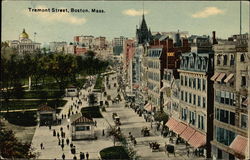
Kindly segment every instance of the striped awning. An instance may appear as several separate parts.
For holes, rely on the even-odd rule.
[[[226,83],[231,82],[233,80],[234,76],[235,75],[231,73],[231,75],[230,73],[224,81]]]
[[[236,137],[230,145],[229,148],[233,149],[234,151],[242,155],[245,155],[247,146],[248,139],[242,136],[238,135]]]
[[[180,122],[181,123],[177,123],[179,124],[174,128],[173,127],[173,131],[177,134],[181,134],[187,127],[185,124]]]
[[[215,73],[211,78],[212,81],[216,81],[215,80],[219,75],[221,73]]]
[[[173,128],[175,128],[178,124],[179,122],[173,118],[170,118],[165,125],[170,128],[169,129],[169,130],[173,130]]]
[[[220,74],[216,80],[217,82],[221,82],[222,80],[226,75],[225,73],[220,73]]]
[[[184,132],[181,132],[183,133],[179,136],[182,138],[186,141],[187,141],[192,137],[195,132],[195,130],[193,128],[189,127],[187,127]]]
[[[197,131],[193,134],[193,135],[189,140],[188,142],[192,147],[197,148],[204,146],[206,143],[206,135],[203,134]]]

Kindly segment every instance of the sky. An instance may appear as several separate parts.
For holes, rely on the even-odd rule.
[[[105,36],[110,40],[115,37],[123,36],[130,37],[135,37],[136,28],[140,23],[142,19],[143,7],[147,24],[152,32],[168,32],[180,30],[181,31],[188,31],[190,35],[194,34],[199,35],[212,35],[212,31],[216,31],[217,38],[226,38],[234,34],[239,34],[240,30],[240,1],[217,1],[213,2],[205,1],[195,1],[191,2],[185,1],[102,1],[29,1],[2,1],[2,41],[18,39],[18,38],[24,27],[26,31],[30,36],[30,39],[34,40],[34,34],[36,31],[36,42],[45,43],[56,41],[61,41],[72,42],[74,36],[79,35]],[[91,13],[76,13],[30,12],[28,8],[37,8],[41,9],[46,8],[67,8],[69,11],[71,8],[80,9],[88,9]],[[242,33],[249,32],[249,2],[245,1],[242,4]],[[106,13],[92,13],[90,9],[97,9],[104,10]]]

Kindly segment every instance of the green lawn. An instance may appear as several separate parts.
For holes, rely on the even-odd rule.
[[[101,159],[106,160],[117,159],[115,160],[122,159],[130,159],[123,146],[115,146],[113,147],[109,147],[102,150],[100,152]]]
[[[22,126],[35,126],[37,123],[36,111],[27,111],[25,112],[11,112],[2,114],[7,121],[12,124]]]
[[[10,101],[6,103],[7,102],[3,101],[1,103],[1,110],[7,110],[8,106],[9,108],[9,110],[24,109],[31,109],[40,107],[40,105],[45,104],[46,104],[46,101],[48,106],[55,107],[55,108],[60,107],[65,105],[67,101],[65,100],[40,100],[32,101],[28,100],[30,101]]]
[[[101,113],[100,114],[100,110],[99,106],[92,106],[90,107],[86,107],[81,109],[82,115],[90,118],[102,118],[103,117]]]

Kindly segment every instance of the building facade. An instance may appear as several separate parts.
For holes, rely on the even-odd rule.
[[[242,43],[241,39],[237,39],[235,35],[235,39],[230,37],[228,41],[221,42],[214,46],[215,56],[215,73],[213,77],[215,94],[214,103],[214,137],[212,142],[212,150],[213,158],[216,159],[220,158],[223,159],[240,159],[245,158],[247,150],[248,132],[247,133],[248,125],[248,111],[247,107],[249,103],[247,99],[247,85],[248,87],[247,81],[248,63],[249,59],[247,55],[248,52],[247,43]]]
[[[65,41],[61,42],[49,42],[49,46],[50,52],[52,52],[55,53],[53,52],[62,53],[60,52],[65,53],[67,52],[67,42],[63,42]]]

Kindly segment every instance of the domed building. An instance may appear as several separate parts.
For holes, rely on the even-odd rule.
[[[10,42],[10,47],[12,48],[16,48],[19,54],[32,53],[34,53],[34,51],[39,50],[41,45],[41,43],[37,43],[33,41],[30,38],[29,40],[29,36],[26,32],[24,28],[23,31],[19,36],[19,40],[14,40]]]

